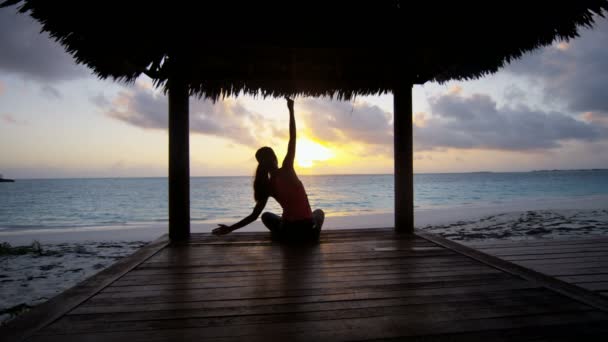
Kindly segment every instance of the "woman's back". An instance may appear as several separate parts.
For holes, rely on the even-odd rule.
[[[274,197],[283,209],[283,213],[282,218],[287,221],[296,221],[312,219],[312,213],[306,192],[302,183],[298,178],[294,171],[287,168],[280,168],[271,175],[270,184],[271,182],[271,196]]]

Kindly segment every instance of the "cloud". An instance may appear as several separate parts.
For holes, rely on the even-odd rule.
[[[16,118],[10,114],[3,114],[0,118],[1,121],[7,124],[14,125],[26,125],[29,123],[28,122],[24,120],[20,120]]]
[[[4,84],[0,81],[0,96],[3,95],[4,92],[6,88]]]
[[[27,15],[15,13],[15,7],[0,9],[0,46],[2,50],[0,54],[0,71],[2,72],[20,75],[27,79],[48,82],[54,82],[77,79],[88,75],[86,67],[77,65],[69,54],[64,51],[60,44],[50,39],[47,33],[40,33],[41,25]]]
[[[524,103],[526,99],[526,94],[522,89],[515,85],[510,85],[505,89],[504,93],[504,97],[508,102],[513,103]]]
[[[213,103],[209,101],[190,99],[190,132],[226,138],[240,144],[252,147],[262,145],[260,137],[269,136],[274,129],[273,122],[259,114],[250,111],[238,102],[229,100]],[[102,94],[93,97],[89,100],[98,107],[108,116],[141,128],[167,130],[168,126],[168,102],[166,96],[155,94],[152,90],[145,87],[136,87],[133,89],[121,91],[114,99],[110,100]]]
[[[597,17],[595,28],[582,31],[580,37],[572,40],[568,43],[560,42],[532,53],[506,67],[505,72],[530,79],[542,87],[545,103],[562,103],[567,110],[575,112],[608,112],[608,97],[605,92],[608,87],[608,35],[608,19]]]
[[[111,104],[111,102],[107,99],[103,93],[100,93],[100,94],[93,96],[89,99],[94,105],[100,108],[105,108],[110,106]]]
[[[457,149],[476,149],[518,151],[534,151],[560,148],[566,141],[595,142],[608,136],[607,116],[602,113],[589,112],[577,119],[561,112],[535,110],[523,105],[499,107],[494,99],[484,94],[463,95],[462,91],[455,88],[444,94],[429,99],[430,113],[416,113],[414,120],[414,147],[417,152]],[[391,156],[393,140],[392,115],[377,106],[364,102],[329,101],[321,98],[308,98],[298,102],[298,113],[308,136],[337,146],[354,143],[353,153],[361,156],[382,155]],[[278,133],[286,133],[266,118],[250,111],[237,101],[223,101],[216,103],[191,100],[191,132],[226,138],[241,145],[252,146],[262,145],[260,137],[271,137]],[[167,129],[167,99],[142,86],[131,90],[124,90],[111,100],[100,94],[90,99],[92,103],[103,109],[108,116],[145,129]]]
[[[377,106],[362,102],[355,103],[340,101],[330,101],[320,98],[311,98],[303,100],[299,105],[302,111],[307,112],[303,118],[312,135],[317,138],[324,141],[343,142],[356,142],[371,145],[383,145],[392,143],[392,114],[386,112]]]
[[[41,94],[46,97],[50,99],[61,99],[62,95],[58,89],[49,85],[43,85],[41,88]]]
[[[514,151],[528,151],[561,147],[562,141],[573,140],[590,142],[602,139],[607,132],[599,126],[575,119],[565,114],[558,112],[546,112],[534,110],[522,105],[513,107],[507,106],[499,108],[494,100],[488,95],[477,94],[467,97],[452,93],[429,99],[432,116],[425,119],[425,126],[416,125],[414,131],[414,143],[416,150],[421,151],[442,148],[475,149],[507,150]]]
[[[227,138],[241,144],[256,147],[262,144],[252,132],[266,131],[265,123],[266,119],[260,115],[252,112],[248,110],[238,102],[228,102],[224,101],[214,104],[209,101],[193,101],[191,107],[192,113],[191,126],[191,130],[198,133]]]
[[[487,95],[475,94],[466,98],[460,88],[452,88],[447,93],[429,99],[430,113],[416,113],[413,118],[414,124],[414,146],[417,152],[453,149],[476,149],[522,151],[532,151],[558,148],[566,141],[594,142],[604,138],[608,131],[595,123],[601,120],[596,112],[579,120],[560,112],[546,112],[532,109],[523,105],[498,107],[496,101]],[[302,117],[310,133],[314,138],[339,144],[352,142],[365,146],[357,153],[363,156],[380,154],[392,155],[393,138],[392,115],[377,107],[364,102],[353,104],[349,102],[331,101],[320,99],[307,99],[298,106],[306,114]],[[521,96],[517,92],[522,90],[513,87],[512,92],[516,95]]]
[[[608,128],[608,112],[586,112],[581,115],[582,119],[587,122],[598,125],[603,126]]]

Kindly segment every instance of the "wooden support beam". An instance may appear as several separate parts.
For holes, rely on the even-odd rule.
[[[176,76],[172,76],[169,80],[169,110],[169,219],[169,236],[171,240],[187,240],[190,236],[190,184],[189,161],[189,93],[187,84]]]
[[[414,229],[414,195],[413,172],[413,139],[412,116],[412,84],[406,84],[396,87],[393,92],[394,100],[394,168],[395,190],[395,230],[399,232],[413,233]]]

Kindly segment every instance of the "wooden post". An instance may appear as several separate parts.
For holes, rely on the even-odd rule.
[[[398,85],[393,91],[394,99],[394,117],[393,121],[394,129],[394,170],[395,192],[395,230],[399,232],[413,233],[414,227],[414,209],[413,162],[413,139],[412,116],[412,84]]]
[[[173,76],[168,80],[169,118],[169,233],[170,240],[184,240],[190,238],[190,185],[189,162],[189,94],[188,85],[178,77]]]

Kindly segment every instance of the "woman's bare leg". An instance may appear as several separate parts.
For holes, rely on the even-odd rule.
[[[313,229],[316,229],[320,231],[324,222],[324,219],[325,215],[322,209],[317,209],[312,212],[313,220]]]
[[[270,212],[266,212],[262,214],[261,219],[263,223],[270,231],[274,233],[278,233],[280,231],[282,224],[282,219],[280,216]]]

